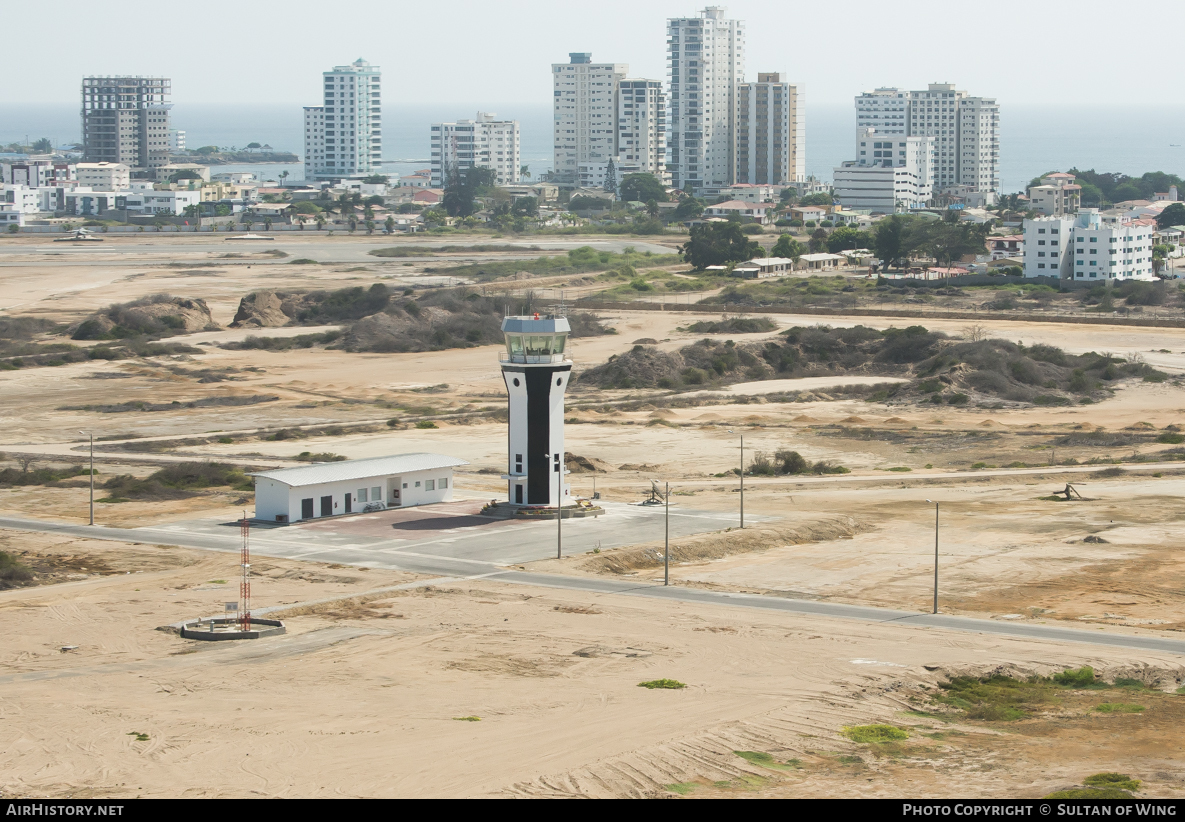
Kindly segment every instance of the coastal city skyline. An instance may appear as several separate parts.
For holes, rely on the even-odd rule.
[[[1035,47],[1030,32],[1055,28],[1067,43],[1096,37],[1098,17],[1114,7],[1101,2],[1029,4],[1004,0],[974,26],[950,27],[948,3],[912,3],[908,14],[883,15],[881,4],[856,0],[833,8],[822,4],[792,9],[740,0],[723,4],[729,17],[748,21],[746,57],[750,66],[771,66],[810,88],[813,101],[833,103],[886,82],[914,89],[931,82],[957,82],[968,88],[992,87],[996,95],[1018,105],[1051,103],[1098,105],[1103,100],[1117,100],[1131,106],[1163,103],[1153,84],[1132,83],[1118,72],[1092,72],[1089,83],[1076,82],[1063,50]],[[518,3],[511,18],[484,4],[458,3],[457,12],[469,25],[450,28],[447,43],[410,32],[435,30],[437,8],[403,3],[371,9],[371,21],[352,32],[348,52],[329,58],[343,64],[361,56],[399,78],[397,98],[407,103],[488,101],[502,103],[544,100],[551,94],[547,76],[538,77],[538,67],[565,60],[569,52],[592,52],[603,59],[628,63],[639,77],[664,77],[666,19],[688,16],[697,5],[670,0],[643,6],[610,0],[594,15],[541,2]],[[52,61],[39,60],[36,40],[17,40],[6,47],[11,60],[38,65],[37,85],[8,87],[5,102],[66,102],[75,99],[78,77],[91,74],[167,75],[191,102],[257,102],[258,87],[240,79],[266,69],[268,102],[305,103],[314,94],[326,51],[300,49],[309,17],[320,5],[298,0],[284,17],[248,7],[235,7],[236,27],[264,37],[269,46],[247,49],[228,62],[210,61],[206,56],[151,37],[138,39],[136,50],[98,55],[89,50],[67,50]],[[93,33],[112,42],[137,35],[138,22],[101,18],[87,20]],[[183,29],[192,22],[186,9],[152,6],[153,31]],[[1147,36],[1138,17],[1107,14],[1108,35],[1116,40]],[[1185,19],[1185,9],[1170,4],[1158,14],[1163,30],[1176,30]],[[849,32],[852,20],[869,20],[875,15],[876,31]],[[276,48],[285,50],[285,72],[274,72]],[[64,0],[63,9],[86,8],[79,0]],[[530,41],[531,48],[506,48]]]

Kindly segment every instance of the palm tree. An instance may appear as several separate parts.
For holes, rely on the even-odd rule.
[[[368,234],[373,234],[375,227],[375,222],[370,219],[365,220],[365,225]]]
[[[307,220],[306,216],[302,214],[297,214],[295,218],[302,231],[304,230],[304,227]]]
[[[348,229],[351,234],[355,231],[358,223],[357,219],[352,215],[348,219]]]
[[[322,213],[319,213],[314,216],[314,221],[316,222],[318,230],[323,230],[325,225],[326,219]]]
[[[286,179],[291,173],[287,169],[279,174],[281,184],[283,184]]]
[[[520,169],[520,178],[524,178],[528,183],[530,180],[530,174],[528,165],[522,165]]]
[[[660,210],[657,201],[654,199],[650,199],[647,204],[646,209],[647,214],[652,218],[657,218]]]
[[[393,216],[388,216],[384,223],[385,229],[387,234],[392,234],[394,229],[395,223]]]
[[[264,222],[265,226],[265,230],[270,231],[272,226],[272,219],[270,216],[265,218]]]

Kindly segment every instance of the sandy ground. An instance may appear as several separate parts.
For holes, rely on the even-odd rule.
[[[1185,698],[1148,695],[1149,710],[1138,717],[1093,715],[1087,700],[1069,700],[1052,714],[1003,727],[904,714],[944,675],[1002,665],[1040,674],[1089,663],[1109,677],[1135,674],[1171,690],[1185,674],[1178,660],[1159,656],[739,610],[522,588],[482,580],[444,582],[382,596],[289,611],[287,635],[251,643],[198,644],[154,628],[203,613],[232,595],[236,558],[169,549],[52,540],[5,533],[4,546],[104,564],[104,570],[70,583],[0,593],[0,629],[8,636],[0,682],[0,794],[30,796],[656,796],[682,794],[830,796],[1039,796],[1100,771],[1121,771],[1145,780],[1145,795],[1178,796],[1183,787],[1177,731]],[[256,604],[263,605],[349,593],[412,580],[406,575],[271,560],[257,563]],[[889,721],[911,730],[917,746],[889,757],[840,737],[844,725]],[[799,765],[786,771],[753,766],[734,752],[763,751]],[[638,682],[671,677],[688,685],[681,691],[646,690]]]
[[[0,792],[58,796],[523,796],[566,795],[1039,796],[1099,771],[1131,772],[1155,795],[1175,796],[1185,785],[1178,738],[1185,697],[1154,696],[1143,714],[1099,717],[1077,696],[1054,712],[1005,728],[901,714],[945,675],[1011,665],[1027,675],[1088,663],[1113,674],[1145,667],[1165,691],[1178,686],[1180,660],[1146,654],[543,590],[478,580],[441,583],[365,602],[302,610],[288,618],[289,634],[246,646],[202,647],[154,628],[210,612],[235,595],[235,557],[0,532],[0,549],[24,556],[48,585],[0,593],[0,631],[12,640],[0,651]],[[933,565],[933,498],[941,504],[941,601],[944,612],[1174,636],[1185,627],[1182,473],[1174,466],[1105,477],[1071,477],[1086,500],[1067,503],[1038,499],[1064,487],[1066,475],[1004,474],[1012,466],[1156,456],[1174,447],[1155,438],[1170,426],[1185,426],[1185,398],[1176,385],[1124,382],[1102,403],[1081,407],[984,410],[869,404],[813,384],[811,402],[769,403],[764,385],[742,386],[690,409],[646,405],[650,392],[573,390],[568,407],[567,448],[609,470],[571,476],[576,493],[636,502],[655,480],[673,482],[676,504],[736,512],[740,433],[747,458],[784,449],[847,466],[849,476],[746,479],[745,511],[767,519],[757,533],[722,532],[676,542],[671,579],[682,585],[918,609],[930,603]],[[213,331],[178,338],[202,348],[202,355],[0,371],[0,467],[21,467],[20,453],[36,454],[39,465],[78,464],[87,456],[79,430],[95,431],[100,483],[115,472],[146,476],[164,460],[219,458],[251,467],[288,464],[303,451],[357,457],[418,451],[448,452],[472,462],[456,479],[459,495],[496,496],[505,460],[505,426],[487,415],[506,407],[495,347],[401,355],[223,350],[215,345],[249,332]],[[83,256],[48,257],[23,237],[27,258],[4,246],[0,307],[70,322],[103,305],[161,291],[209,300],[218,323],[228,323],[242,294],[261,287],[331,287],[416,276],[426,263],[375,259],[312,267],[225,254],[221,245],[167,254],[142,241]],[[981,321],[991,334],[1083,352],[1135,353],[1174,375],[1185,373],[1185,330]],[[417,580],[405,574],[268,559],[256,589],[258,605],[293,603]],[[601,363],[646,337],[671,350],[703,336],[680,330],[705,315],[618,311],[603,315],[617,335],[572,341],[578,369]],[[250,496],[224,490],[177,502],[99,503],[99,522],[131,526],[198,518],[236,518]],[[77,477],[57,485],[0,488],[0,513],[85,522],[87,481]],[[533,570],[657,578],[653,546],[534,564]],[[859,747],[837,735],[846,724],[884,720],[913,727],[912,742],[891,755]],[[247,406],[108,413],[83,408],[139,400],[164,403],[230,395],[278,397]],[[795,542],[785,535],[803,523],[843,518],[852,535]],[[764,751],[802,767],[762,768],[732,752]],[[689,683],[682,691],[649,691],[636,683],[666,676]],[[828,324],[886,327],[918,321],[838,317]],[[267,439],[277,428],[331,428],[294,439]],[[427,413],[450,415],[429,431],[407,423]],[[341,238],[346,254],[390,238]],[[818,323],[818,317],[771,315],[780,326]],[[1093,445],[1079,437],[1101,429],[1118,444]],[[926,325],[957,335],[967,323],[935,320]]]

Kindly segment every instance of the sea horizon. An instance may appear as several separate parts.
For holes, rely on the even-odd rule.
[[[1093,113],[1077,107],[1013,106],[1001,103],[1001,193],[1021,192],[1031,179],[1049,171],[1074,168],[1138,175],[1153,170],[1185,176],[1185,107],[1145,106],[1113,107]],[[535,176],[552,168],[551,107],[545,103],[398,104],[383,106],[383,173],[399,176],[429,164],[429,124],[474,117],[478,110],[496,113],[500,118],[518,119],[521,127],[521,163]],[[172,126],[185,131],[188,148],[210,145],[242,147],[255,141],[300,156],[304,147],[301,105],[271,103],[262,105],[194,103],[175,103],[172,113]],[[855,137],[855,115],[852,105],[805,105],[807,174],[830,182],[833,168],[853,157]],[[56,146],[80,141],[79,106],[68,103],[24,104],[0,102],[0,145],[48,136]],[[301,165],[289,166],[291,180],[303,179]],[[1078,127],[1081,122],[1104,123],[1089,130]]]

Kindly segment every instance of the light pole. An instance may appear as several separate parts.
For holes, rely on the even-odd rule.
[[[665,485],[665,494],[664,498],[665,508],[664,535],[664,586],[669,586],[669,553],[670,549],[669,542],[669,498],[670,494],[669,487],[669,481]]]
[[[744,458],[743,431],[740,435],[740,528],[744,529]],[[734,433],[731,429],[728,433]]]
[[[89,433],[80,430],[79,433],[89,436],[90,450],[90,472],[89,501],[89,525],[94,526],[94,464],[93,441],[93,432]]]
[[[932,613],[937,615],[938,611],[938,560],[939,538],[939,503],[928,499],[925,501],[934,504],[935,508],[935,539],[934,572],[933,608]]]

